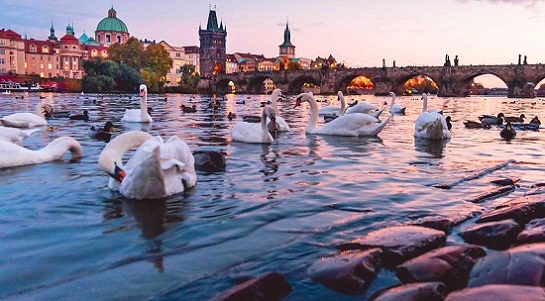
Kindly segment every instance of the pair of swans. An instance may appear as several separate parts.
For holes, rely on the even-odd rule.
[[[123,118],[120,120],[124,122],[143,123],[150,123],[153,121],[148,111],[147,100],[147,87],[145,84],[141,84],[139,88],[141,101],[141,109],[126,109]]]
[[[147,133],[139,131],[131,131],[119,135],[108,143],[99,156],[99,165],[110,177],[108,187],[113,190],[117,190],[127,198],[140,199],[152,199],[166,197],[183,191],[196,185],[196,174],[194,166],[194,158],[186,143],[174,136],[164,142],[160,136],[154,137]],[[125,165],[121,162],[125,152],[137,148]]]
[[[451,138],[451,134],[449,130],[447,120],[443,115],[436,111],[431,110],[427,110],[427,94],[423,93],[422,96],[422,113],[418,117],[415,122],[414,137],[428,139],[438,140],[449,139]]]
[[[379,109],[373,105],[364,101],[360,102],[353,106],[347,108],[347,104],[342,91],[338,91],[337,95],[338,99],[341,103],[341,107],[335,106],[328,106],[322,107],[318,109],[318,115],[331,116],[340,116],[348,114],[361,113],[370,115],[376,118],[380,116],[384,109],[385,108]]]
[[[278,105],[277,103],[279,98],[283,98],[284,97],[280,89],[276,88],[278,89],[273,90],[271,94],[271,99],[270,103],[273,110],[275,114],[276,119],[276,123],[274,128],[269,119],[267,124],[270,132],[289,132],[290,128],[286,121],[279,115]],[[261,122],[261,117],[257,116],[244,116],[243,121],[252,123],[257,123]],[[236,114],[235,117],[236,119]]]
[[[269,130],[275,131],[277,125],[276,116],[275,110],[270,106],[265,106],[262,111],[260,123],[242,122],[237,123],[231,130],[231,136],[233,141],[248,143],[265,144],[271,144],[274,140]]]
[[[308,102],[310,106],[310,116],[306,128],[306,134],[313,134],[329,135],[342,136],[376,136],[382,131],[389,120],[390,117],[381,122],[377,118],[367,114],[359,113],[354,113],[342,115],[321,127],[317,127],[319,114],[318,109],[318,105],[312,93],[302,93],[297,96],[294,108],[301,105],[302,102]]]
[[[44,111],[44,104],[38,103],[35,108],[34,113],[26,112],[20,113],[16,113],[0,118],[0,122],[6,127],[23,128],[27,128],[47,125],[47,122],[45,118]]]

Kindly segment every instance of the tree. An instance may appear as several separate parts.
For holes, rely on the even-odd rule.
[[[163,46],[159,44],[151,44],[145,49],[144,54],[144,68],[141,72],[141,76],[144,80],[148,87],[151,91],[157,92],[163,87],[166,80],[166,75],[172,67],[174,61],[170,58],[169,54]],[[145,75],[143,74],[144,70],[148,70]],[[150,78],[153,74],[156,78]]]
[[[85,75],[82,79],[82,85],[83,91],[90,92],[107,92],[115,89],[123,91],[133,91],[141,81],[138,71],[126,64],[119,64],[110,60],[103,60],[99,58],[97,59],[83,61],[83,67],[85,71]]]
[[[109,59],[118,63],[124,63],[130,66],[136,70],[141,70],[144,66],[144,62],[145,58],[143,46],[138,39],[134,37],[130,37],[127,42],[122,44],[119,43],[115,43],[111,45],[108,51]]]

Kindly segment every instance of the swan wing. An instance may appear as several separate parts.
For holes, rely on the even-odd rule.
[[[255,123],[239,122],[232,128],[231,133],[232,140],[235,141],[249,143],[270,143],[273,141],[264,141],[263,136],[263,131],[260,123]],[[271,135],[267,133],[269,136]]]
[[[0,120],[4,126],[20,128],[25,128],[39,126],[43,126],[47,125],[47,121],[43,118],[33,113],[16,113],[4,117],[0,119]]]
[[[334,114],[340,111],[340,107],[336,106],[325,106],[318,109],[318,115],[329,115]]]
[[[366,102],[361,102],[352,107],[348,108],[345,114],[362,113],[368,113],[368,112],[373,110],[377,110],[377,107],[373,105]]]
[[[366,114],[358,113],[353,113],[355,114],[344,115],[337,118],[326,124],[317,130],[317,134],[337,135],[342,136],[358,136],[361,128],[365,126],[377,123],[378,119]]]

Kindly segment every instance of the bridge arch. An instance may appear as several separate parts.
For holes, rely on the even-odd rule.
[[[290,81],[288,91],[291,94],[298,94],[302,92],[302,91],[301,87],[306,83],[310,83],[316,86],[320,86],[320,81],[312,76],[308,75],[302,75],[297,77]]]
[[[225,79],[221,79],[215,83],[215,87],[217,92],[221,94],[227,94],[232,92],[231,89],[230,83],[233,82],[235,89],[236,92],[237,85],[232,80],[228,78],[223,78]]]
[[[263,89],[262,88],[264,83],[267,79],[271,79],[276,85],[277,81],[272,73],[259,73],[261,74],[257,74],[250,79],[247,86],[247,93],[259,94],[260,93],[265,92],[267,91],[262,91]]]
[[[374,88],[376,85],[372,78],[372,75],[371,75],[364,73],[351,73],[341,78],[339,82],[337,83],[335,87],[337,91],[341,91],[345,94],[349,93],[348,92],[348,86],[352,81],[360,76],[362,76],[370,80],[373,85]]]
[[[508,82],[506,78],[505,78],[501,75],[493,71],[489,70],[482,70],[482,71],[469,74],[462,78],[459,81],[463,87],[464,87],[468,86],[470,82],[474,80],[477,77],[483,75],[493,75],[497,77],[507,86],[508,86]],[[544,73],[544,77],[545,79],[545,75]]]
[[[441,86],[440,79],[434,75],[426,73],[418,72],[410,72],[392,80],[392,91],[396,93],[398,95],[402,95],[404,91],[404,86],[407,81],[413,78],[420,76],[426,77],[432,80],[437,86]]]

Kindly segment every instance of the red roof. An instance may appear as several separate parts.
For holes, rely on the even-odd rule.
[[[14,40],[22,40],[22,39],[21,35],[18,34],[10,29],[6,31],[5,29],[1,29],[0,32],[0,38]]]
[[[62,45],[63,44],[79,44],[79,41],[75,36],[67,34],[60,39]]]
[[[25,52],[30,54],[31,50],[30,52],[31,45],[35,45],[36,47],[36,51],[32,53],[43,54],[53,54],[54,50],[55,43],[50,41],[41,41],[32,39],[29,39],[25,40]],[[43,53],[43,46],[47,46],[47,51]]]

